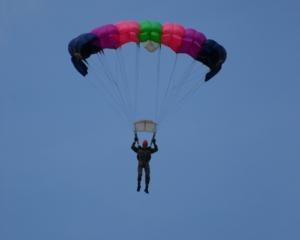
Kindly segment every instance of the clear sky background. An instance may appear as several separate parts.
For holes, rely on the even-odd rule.
[[[300,178],[299,174],[300,94],[299,70],[300,64],[299,44],[300,40],[300,5],[297,0],[211,1],[188,0],[182,1],[138,1],[132,0],[92,1],[0,0],[0,201],[0,239],[6,240],[125,239],[161,240],[202,239],[209,240],[300,239]],[[221,73],[201,88],[198,93],[187,100],[183,108],[172,116],[158,134],[157,140],[160,150],[151,160],[152,178],[150,195],[136,192],[136,162],[134,153],[129,149],[133,136],[128,126],[107,104],[101,94],[85,82],[72,67],[67,49],[68,42],[74,37],[99,25],[116,22],[122,19],[172,21],[203,31],[210,38],[215,39],[227,48],[228,58]]]

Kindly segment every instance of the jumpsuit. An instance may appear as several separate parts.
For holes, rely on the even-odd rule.
[[[158,148],[156,144],[154,142],[154,148],[148,147],[143,147],[139,146],[137,147],[136,148],[135,143],[134,141],[131,147],[132,150],[137,153],[138,167],[138,177],[137,179],[139,187],[142,179],[142,173],[144,168],[145,174],[145,180],[146,188],[147,188],[150,182],[150,165],[149,163],[151,159],[151,154],[157,152],[158,150]]]

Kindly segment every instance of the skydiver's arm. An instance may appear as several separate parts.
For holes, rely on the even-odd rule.
[[[134,141],[131,146],[131,149],[135,152],[137,153],[138,151],[138,146],[137,148],[135,144],[137,143]]]
[[[156,143],[157,142],[153,142],[154,148],[151,148],[151,153],[154,153],[158,151],[158,147]]]

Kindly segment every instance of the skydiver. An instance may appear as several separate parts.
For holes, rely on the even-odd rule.
[[[148,194],[149,193],[150,173],[150,165],[149,163],[151,159],[151,155],[159,150],[156,144],[156,140],[154,136],[149,147],[148,145],[148,141],[144,139],[142,146],[139,145],[137,136],[135,136],[134,141],[132,144],[131,148],[136,154],[137,152],[138,168],[137,187],[137,191],[139,192],[141,188],[142,173],[144,168],[145,176],[145,187],[144,192]],[[152,148],[151,146],[153,142],[154,147]]]

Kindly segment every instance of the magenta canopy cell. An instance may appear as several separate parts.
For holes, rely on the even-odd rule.
[[[106,24],[108,25],[101,26],[92,30],[91,33],[95,34],[98,38],[98,41],[96,41],[96,45],[100,48],[103,49],[107,48],[114,49],[118,48],[120,44],[119,37],[119,33],[118,29],[115,25],[111,24]]]
[[[205,41],[206,41],[206,38],[204,34],[193,29],[186,29],[185,32],[180,50],[177,52],[181,53],[185,53],[188,54],[194,58],[196,59],[198,55],[202,49]]]

